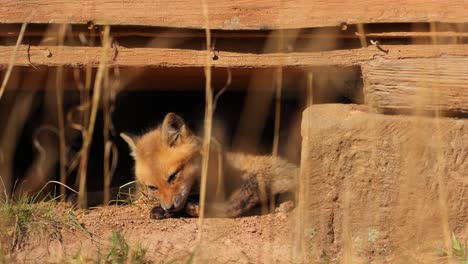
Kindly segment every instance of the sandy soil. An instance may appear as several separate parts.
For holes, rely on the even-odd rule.
[[[293,256],[293,236],[292,229],[295,211],[290,201],[280,205],[273,214],[258,216],[252,216],[233,219],[225,219],[217,218],[205,219],[202,244],[198,244],[199,226],[199,220],[195,218],[176,218],[160,220],[149,219],[149,207],[140,205],[116,206],[107,206],[85,211],[77,210],[74,214],[79,223],[85,228],[86,232],[74,226],[70,227],[62,226],[51,228],[40,235],[28,238],[11,256],[11,260],[18,263],[42,263],[46,262],[61,263],[65,261],[74,261],[78,258],[87,261],[97,260],[100,252],[108,252],[113,232],[121,232],[131,251],[139,247],[146,249],[145,263],[166,263],[177,262],[188,263],[193,256],[204,263],[262,263],[266,262],[283,263],[289,263]]]

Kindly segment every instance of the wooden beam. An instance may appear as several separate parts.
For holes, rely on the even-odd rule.
[[[207,1],[211,29],[263,29],[296,28],[335,26],[345,23],[351,24],[362,23],[426,22],[468,22],[468,6],[465,0],[453,0],[449,1],[403,0],[386,1],[360,0],[349,1],[341,0],[253,0],[236,1],[221,0]],[[0,22],[5,23],[20,23],[27,21],[34,23],[62,23],[85,24],[89,21],[93,21],[97,24],[124,25],[136,25],[183,28],[204,28],[201,2],[188,0],[177,1],[169,0],[142,0],[138,1],[90,0],[77,1],[73,0],[60,1],[52,0],[3,0],[0,6]]]
[[[388,53],[382,51],[373,46],[357,49],[320,52],[272,53],[261,54],[228,52],[220,51],[216,53],[217,59],[212,61],[213,67],[250,68],[266,68],[279,66],[288,67],[345,66],[364,64],[378,58],[392,59],[415,58],[433,58],[448,55],[468,56],[468,45],[389,45],[384,47]],[[130,48],[120,47],[116,49],[109,48],[107,58],[110,65],[129,67],[204,67],[205,59],[205,51],[201,50],[168,49],[160,48]],[[84,66],[90,63],[94,68],[100,63],[101,47],[77,47],[67,46],[63,47],[51,46],[32,46],[28,49],[28,45],[21,45],[14,65],[21,66],[42,65],[51,66]],[[7,65],[14,48],[13,46],[0,46],[0,65]]]
[[[366,103],[378,109],[386,111],[406,112],[412,110],[426,112],[433,112],[437,109],[443,112],[468,114],[468,57],[449,57],[445,56],[440,58],[425,59],[418,58],[414,59],[396,60],[387,60],[381,59],[375,60],[363,66],[362,70],[364,81],[364,95]]]

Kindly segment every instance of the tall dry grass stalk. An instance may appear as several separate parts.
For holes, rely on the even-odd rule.
[[[274,157],[278,157],[279,136],[280,130],[281,108],[281,95],[283,83],[283,70],[282,66],[278,66],[276,69],[276,73],[275,98],[275,115],[274,132],[274,136],[272,154]],[[278,52],[282,52],[284,44],[284,35],[282,30],[279,30],[278,35],[279,33],[278,40]],[[280,60],[280,65],[283,63]]]
[[[121,86],[120,79],[120,72],[118,67],[112,68],[113,75],[112,80],[110,74],[110,68],[108,68],[104,76],[103,91],[104,92],[103,99],[103,121],[104,155],[104,204],[109,204],[111,197],[110,189],[111,181],[118,164],[118,157],[119,153],[116,145],[113,141],[110,136],[115,134],[115,132],[112,121],[112,114],[115,107],[115,98],[117,93]]]
[[[308,226],[308,214],[307,209],[309,198],[310,179],[307,174],[303,161],[307,161],[310,160],[309,153],[313,153],[310,149],[308,136],[311,135],[311,120],[307,119],[304,119],[302,129],[306,128],[303,132],[303,143],[301,147],[301,166],[296,180],[298,183],[296,198],[298,203],[294,221],[293,236],[293,244],[292,261],[294,263],[307,263],[308,255],[313,254],[309,252],[310,248],[308,244],[307,230]],[[312,105],[313,97],[313,73],[308,71],[307,75],[306,92],[305,90],[306,98],[306,107],[310,107]]]
[[[109,70],[107,67],[104,74],[104,78],[102,88],[103,88],[102,95],[102,111],[103,127],[102,134],[104,142],[104,199],[103,203],[105,204],[109,203],[110,199],[110,184],[111,180],[110,169],[110,160],[112,148],[112,143],[109,139],[110,122],[110,108],[109,103],[110,99],[109,82]]]
[[[278,62],[278,65],[275,70],[274,84],[275,94],[275,102],[274,131],[272,151],[272,156],[277,158],[278,154],[281,117],[281,97],[283,82],[283,62],[281,57]],[[276,207],[275,200],[275,196],[273,192],[269,191],[269,198],[267,195],[266,189],[272,187],[263,185],[264,180],[259,177],[259,186],[261,194],[262,206],[262,214],[273,213]],[[267,237],[273,237],[273,229],[275,222],[273,216],[268,224],[268,219],[262,219],[262,226],[265,230]],[[278,30],[276,41],[276,51],[281,54],[284,50],[284,35],[283,30]],[[272,263],[271,254],[273,249],[271,241],[265,245],[264,254],[262,254],[264,263]],[[269,202],[267,205],[267,198]]]
[[[442,150],[444,142],[442,134],[442,128],[440,123],[441,119],[440,100],[441,94],[440,87],[430,87],[430,84],[427,88],[432,88],[432,105],[436,106],[434,110],[435,118],[436,131],[435,131],[437,150],[436,159],[436,163],[438,166],[436,173],[437,181],[438,200],[441,217],[441,223],[442,231],[444,239],[444,245],[446,249],[451,248],[451,234],[449,222],[447,199],[447,185],[444,181],[444,174],[445,164],[449,164]],[[433,34],[431,38],[431,45],[438,45],[438,40],[436,34]],[[433,33],[437,33],[436,24],[432,21],[430,24],[430,31]],[[451,261],[452,255],[452,251],[448,249],[448,256]]]
[[[85,73],[85,78],[84,89],[82,92],[81,100],[81,105],[89,105],[91,104],[90,99],[91,87],[93,75],[93,69],[91,63],[87,63]],[[86,128],[89,126],[90,108],[91,107],[86,107],[84,111],[83,112],[83,127]],[[88,39],[86,44],[87,44],[91,47],[93,47],[95,42],[95,30],[94,26],[91,26],[89,34],[89,39]],[[92,59],[88,58],[88,62]],[[85,130],[82,134],[86,134]]]
[[[60,191],[61,201],[65,201],[65,188],[67,175],[66,170],[67,161],[66,158],[66,148],[65,127],[63,101],[63,66],[61,65],[57,67],[55,88],[56,90],[57,115],[59,142],[59,164],[60,182],[62,183],[60,186]],[[59,27],[57,34],[58,44],[59,48],[58,52],[61,52],[63,49],[65,34],[67,29],[67,25],[63,24]]]
[[[206,0],[201,0],[202,10],[205,23],[206,49],[206,55],[204,72],[206,81],[205,84],[205,112],[204,125],[203,146],[202,169],[200,188],[199,210],[199,225],[198,242],[202,244],[203,232],[203,224],[205,213],[206,191],[209,161],[210,149],[212,126],[213,104],[213,94],[211,82],[212,75],[211,68],[211,32],[210,28],[208,8]]]
[[[363,24],[359,23],[358,25],[357,23],[357,28],[359,36],[360,44],[362,48],[368,47],[367,46],[367,41],[365,33]]]
[[[313,74],[312,72],[308,72],[307,75],[307,79],[306,96],[306,107],[310,107],[313,103]]]
[[[217,181],[216,192],[215,197],[221,197],[221,195],[224,195],[225,178],[224,177],[224,149],[221,143],[214,138],[210,139],[214,145],[216,149],[217,157]],[[220,97],[228,88],[231,84],[232,80],[232,73],[230,68],[226,68],[227,70],[227,79],[225,84],[216,94],[213,99],[212,116],[215,113],[218,101]]]
[[[102,50],[101,59],[98,68],[94,84],[94,88],[93,92],[91,110],[89,121],[89,125],[86,131],[81,152],[80,171],[78,202],[78,206],[81,208],[87,208],[86,186],[87,168],[89,156],[89,148],[90,148],[96,120],[97,112],[101,95],[103,77],[106,70],[107,64],[107,51],[109,47],[109,42],[110,26],[106,25],[103,32],[102,39]]]
[[[110,200],[110,185],[111,181],[110,168],[110,162],[112,147],[112,143],[109,139],[109,135],[111,120],[109,103],[110,103],[109,69],[107,67],[105,70],[103,84],[102,108],[103,116],[103,131],[104,153],[103,161],[104,171],[104,197],[103,204],[108,204]]]
[[[306,235],[308,232],[309,228],[316,228],[314,227],[310,227],[309,220],[310,220],[307,206],[308,206],[307,202],[310,201],[310,194],[309,189],[311,185],[310,181],[311,181],[310,177],[306,174],[305,167],[301,166],[300,169],[299,182],[306,187],[302,189],[303,193],[302,198],[303,199],[301,215],[303,229],[301,243],[301,251],[305,253],[303,253],[303,263],[305,263],[308,256],[306,254],[311,248],[308,242],[310,238]],[[306,106],[308,107],[312,106],[313,102],[313,92],[314,94],[313,85],[313,72],[308,72],[307,77]],[[308,120],[307,127],[307,134],[311,136],[312,130],[311,132],[312,126],[311,128],[310,120]],[[310,150],[311,147],[307,145],[303,153],[313,153]],[[310,142],[307,139],[306,142]],[[310,160],[309,158],[304,160]],[[310,251],[309,254],[312,255]]]
[[[1,99],[6,88],[12,72],[15,62],[18,52],[20,44],[21,45],[23,38],[25,32],[27,27],[27,22],[23,23],[19,33],[17,41],[12,55],[10,58],[7,70],[5,74],[4,78],[0,87],[0,99]]]

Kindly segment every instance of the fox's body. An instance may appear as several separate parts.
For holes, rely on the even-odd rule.
[[[135,160],[135,173],[137,180],[148,188],[148,193],[160,201],[161,208],[153,208],[152,213],[159,215],[178,212],[184,210],[190,215],[198,216],[198,205],[196,201],[200,184],[202,153],[202,144],[201,139],[193,134],[186,126],[183,119],[170,112],[165,118],[161,126],[133,140],[126,136],[121,136],[130,144]],[[262,202],[263,198],[267,199],[277,194],[287,193],[294,190],[298,170],[296,166],[284,160],[268,156],[260,156],[237,153],[223,153],[217,144],[212,143],[207,182],[207,212],[214,214],[235,217],[243,214]]]

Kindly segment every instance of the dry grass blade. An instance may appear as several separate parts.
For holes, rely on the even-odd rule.
[[[109,139],[110,123],[110,109],[109,102],[110,100],[109,71],[107,68],[104,75],[103,92],[103,98],[102,102],[103,112],[103,130],[104,152],[104,199],[103,203],[106,204],[110,201],[110,183],[111,182],[110,175],[110,159],[112,143]]]
[[[1,99],[8,83],[9,77],[10,79],[11,74],[18,52],[19,47],[22,42],[23,37],[27,27],[27,22],[23,23],[15,46],[14,51],[10,59],[6,73],[1,85],[0,90],[0,99]]]
[[[91,63],[87,63],[86,66],[85,75],[84,90],[80,91],[82,92],[81,97],[81,105],[90,103],[90,95],[93,73],[93,69]],[[86,40],[82,42],[84,46],[85,45],[88,44],[88,46],[93,47],[95,42],[95,31],[94,27],[91,27],[89,32],[90,36],[88,41],[84,36],[82,37]],[[83,125],[84,127],[88,127],[89,125],[90,109],[86,109],[84,113],[83,118]],[[91,58],[89,54],[87,54],[87,61],[91,61]]]
[[[282,67],[278,67],[277,70],[276,75],[275,104],[275,115],[274,132],[274,136],[272,153],[274,157],[278,156],[279,136],[280,127],[281,113],[281,95],[282,87],[283,71]]]
[[[44,190],[46,186],[52,183],[55,184],[60,185],[60,186],[69,190],[77,194],[78,194],[78,192],[72,188],[68,186],[67,185],[57,181],[55,181],[51,180],[53,181],[48,181],[42,188],[38,193],[40,193]]]
[[[279,134],[280,129],[281,109],[281,95],[283,83],[283,71],[282,66],[278,66],[276,70],[276,74],[275,97],[275,114],[274,133],[273,146],[272,153],[274,157],[278,156]],[[283,47],[283,31],[281,30],[279,31],[278,46],[278,51],[282,53]]]
[[[366,35],[365,33],[363,24],[359,23],[357,26],[359,37],[360,43],[362,47],[363,48],[367,47],[367,42]]]
[[[211,35],[209,23],[208,7],[206,1],[202,0],[201,2],[202,4],[203,14],[205,22],[206,44],[206,61],[204,71],[206,80],[205,87],[205,114],[204,125],[203,148],[202,167],[202,171],[200,189],[200,199],[199,206],[200,204],[199,221],[199,228],[198,241],[201,242],[203,234],[203,223],[205,211],[206,189],[210,149],[211,135],[212,130],[213,98],[213,94],[211,84]]]
[[[445,170],[437,170],[436,174],[437,180],[438,200],[441,217],[441,223],[442,231],[444,239],[445,247],[450,249],[451,241],[451,235],[449,222],[447,198],[447,185],[444,181],[443,172]],[[438,164],[442,167],[449,163],[441,150],[444,143],[442,132],[442,128],[440,122],[442,116],[440,107],[441,95],[441,89],[438,85],[434,87],[430,87],[434,89],[433,98],[434,104],[436,105],[435,112],[435,121],[436,129],[435,134],[436,140],[435,144],[439,144],[440,147],[437,153],[436,160]],[[435,34],[431,36],[431,41],[433,45],[438,45],[438,39]],[[430,23],[430,28],[431,32],[435,33],[437,32],[436,25],[434,22]],[[452,251],[448,251],[449,260],[451,260],[453,257]]]
[[[87,165],[89,157],[89,149],[92,141],[92,137],[94,130],[97,113],[98,108],[101,94],[102,82],[104,73],[107,66],[105,63],[106,61],[106,50],[109,45],[109,39],[110,27],[105,25],[104,29],[102,45],[103,45],[101,61],[99,65],[95,80],[93,95],[92,100],[92,105],[88,128],[84,140],[82,150],[80,168],[80,174],[78,202],[78,206],[81,208],[87,208],[86,191],[86,179]]]
[[[232,73],[230,68],[228,67],[226,68],[227,72],[227,79],[225,84],[218,92],[214,97],[213,102],[213,114],[215,113],[218,101],[220,97],[227,89],[231,84],[232,80]]]
[[[313,74],[312,72],[308,72],[307,75],[307,83],[306,100],[306,107],[310,107],[313,103]]]
[[[56,82],[55,86],[56,90],[57,114],[58,118],[59,140],[59,153],[60,175],[60,182],[65,185],[67,176],[66,171],[66,165],[67,161],[66,156],[66,150],[65,127],[64,120],[63,97],[63,66],[58,66],[56,74]],[[67,29],[67,25],[61,25],[58,30],[58,44],[60,48],[63,48],[65,33]],[[61,201],[65,201],[65,188],[61,184],[60,191]]]

